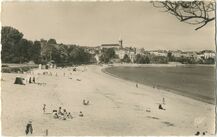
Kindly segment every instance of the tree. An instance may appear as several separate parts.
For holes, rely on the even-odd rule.
[[[169,1],[165,0],[167,1],[156,1],[152,2],[154,6],[154,7],[161,8],[165,9],[165,12],[167,12],[173,15],[179,20],[182,22],[188,23],[189,24],[198,25],[198,27],[194,30],[197,30],[203,27],[208,23],[215,20],[215,1],[211,0],[212,1],[200,1],[196,0],[192,1]]]
[[[150,62],[150,60],[148,56],[146,56],[144,60],[145,64],[149,64]]]
[[[135,58],[135,63],[139,63],[139,65],[142,61],[142,56],[139,54],[137,54]]]
[[[208,58],[207,60],[206,58],[204,64],[215,64],[215,62],[214,58]]]
[[[152,56],[151,59],[152,64],[153,63],[166,64],[168,63],[168,58],[164,56]]]
[[[57,44],[56,40],[54,39],[49,39],[47,43],[50,44]]]
[[[31,60],[32,60],[36,63],[40,63],[41,61],[41,45],[40,41],[34,41],[32,48],[32,52],[30,53],[32,53]]]
[[[130,63],[131,61],[128,55],[126,54],[125,54],[123,59],[122,60],[123,62]]]
[[[16,58],[15,61],[18,60],[16,56],[17,52],[16,47],[21,39],[22,39],[23,35],[23,34],[16,29],[8,26],[4,26],[3,28],[2,26],[1,35],[1,39],[2,49],[1,56],[2,62],[7,62],[9,63],[14,61],[14,58]]]
[[[84,49],[78,46],[74,46],[70,47],[68,51],[69,51],[68,56],[69,54],[69,58],[68,62],[72,64],[85,64],[90,62],[91,55],[88,53],[84,51]]]
[[[107,48],[109,49],[103,48],[102,50],[102,54],[99,59],[100,59],[101,62],[108,63],[111,59],[116,58],[116,56],[115,52],[113,48]]]
[[[168,61],[175,61],[175,58],[172,54],[172,52],[169,52],[167,53]]]
[[[139,64],[149,64],[150,62],[150,60],[148,56],[145,56],[138,54],[136,56],[135,62]]]
[[[16,48],[16,57],[20,60],[16,60],[16,58],[13,59],[13,62],[16,63],[23,63],[29,61],[29,56],[30,58],[32,54],[30,53],[32,53],[31,50],[32,43],[26,39],[21,39],[17,45]]]

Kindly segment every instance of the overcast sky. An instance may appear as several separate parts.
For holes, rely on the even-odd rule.
[[[143,47],[148,50],[153,49],[169,49],[174,50],[178,49],[185,50],[195,50],[210,49],[214,50],[214,22],[207,25],[203,28],[197,31],[194,30],[196,26],[191,25],[180,22],[173,16],[158,9],[153,7],[151,3],[147,2],[4,2],[2,5],[2,26],[10,26],[14,27],[23,33],[25,38],[32,40],[48,39],[52,38],[56,39],[58,43],[71,44],[78,44],[82,46],[96,46],[107,43],[117,43],[120,38],[123,39],[124,46]]]

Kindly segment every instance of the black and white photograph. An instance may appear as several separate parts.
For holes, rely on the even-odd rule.
[[[216,132],[216,59],[215,24],[216,0],[201,0],[179,1],[172,0],[144,1],[118,1],[114,0],[108,1],[75,1],[48,0],[34,1],[6,1],[1,1],[1,128],[1,136],[8,136],[215,136]]]

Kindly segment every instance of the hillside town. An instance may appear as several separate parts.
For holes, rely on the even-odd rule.
[[[85,47],[85,51],[94,56],[96,61],[96,63],[101,63],[103,62],[99,59],[103,54],[103,50],[113,49],[115,53],[116,56],[111,60],[110,59],[110,63],[119,63],[123,62],[128,63],[139,63],[143,64],[154,63],[159,63],[178,62],[185,64],[214,64],[215,52],[211,50],[193,51],[172,50],[145,50],[145,48],[125,47],[123,45],[123,40],[119,40],[117,43],[111,44],[101,44],[100,46],[92,47]],[[145,60],[138,61],[139,56],[140,57],[145,57],[147,58],[146,62]]]

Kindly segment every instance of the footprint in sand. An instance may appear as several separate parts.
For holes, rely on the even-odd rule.
[[[159,120],[159,118],[158,117],[148,116],[146,117],[149,118]]]
[[[168,125],[166,126],[175,126],[173,125],[175,124],[165,121],[161,123]]]

